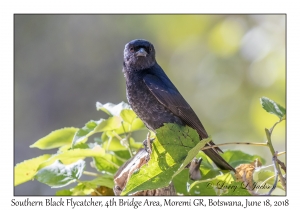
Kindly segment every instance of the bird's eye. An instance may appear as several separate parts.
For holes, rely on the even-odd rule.
[[[149,49],[150,53],[152,50],[152,48],[150,46]]]
[[[130,49],[130,52],[134,52],[134,48],[132,46]]]

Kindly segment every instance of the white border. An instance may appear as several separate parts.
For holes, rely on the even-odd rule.
[[[149,1],[77,1],[62,0],[44,1],[3,1],[1,5],[1,31],[0,35],[1,49],[1,89],[1,128],[2,132],[1,145],[1,174],[2,186],[0,191],[1,197],[0,202],[4,209],[11,209],[11,199],[23,199],[26,197],[13,197],[13,157],[13,65],[13,14],[18,13],[120,13],[211,13],[287,13],[287,114],[287,132],[288,170],[289,172],[287,197],[269,197],[271,201],[289,199],[290,203],[289,207],[299,207],[300,202],[298,188],[300,180],[295,177],[299,175],[299,147],[298,145],[300,141],[298,136],[300,113],[299,109],[300,105],[299,100],[300,96],[299,59],[299,39],[300,41],[299,26],[299,6],[296,1],[269,1],[271,0],[259,1],[255,0],[249,1],[232,0],[228,1],[191,1],[187,0],[183,1],[159,1],[155,0]],[[220,197],[219,199],[226,200],[246,201],[245,199],[260,201],[267,199],[266,197]],[[173,200],[194,199],[194,197],[172,197]],[[48,197],[30,197],[32,199],[43,200]],[[160,200],[165,198],[149,198],[149,199]],[[151,209],[154,207],[143,207],[143,209]],[[79,197],[79,201],[87,198]],[[108,197],[102,200],[112,199]],[[209,197],[203,197],[203,199],[209,199]],[[212,197],[212,199],[218,199],[217,197]],[[127,209],[133,209],[131,206]],[[92,207],[95,209],[100,207]]]

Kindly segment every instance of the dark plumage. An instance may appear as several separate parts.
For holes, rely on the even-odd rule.
[[[202,124],[196,114],[166,75],[162,68],[157,63],[155,57],[155,50],[153,45],[149,41],[137,39],[130,42],[125,45],[124,54],[123,70],[126,80],[127,99],[132,108],[150,130],[154,130],[160,127],[165,123],[175,123],[181,125],[187,125],[195,129],[198,133],[201,139],[207,138],[208,136]],[[229,170],[235,170],[218,154],[217,150],[221,151],[219,148],[204,150],[205,154],[211,158],[219,168]],[[212,141],[209,145],[213,145]]]

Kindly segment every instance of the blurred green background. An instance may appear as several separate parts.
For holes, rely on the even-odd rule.
[[[91,119],[97,120],[107,115],[96,111],[96,101],[103,103],[109,102],[116,103],[123,101],[127,102],[125,91],[125,80],[122,72],[123,50],[126,43],[134,39],[140,38],[148,40],[154,44],[158,62],[198,115],[205,127],[216,143],[229,142],[262,142],[266,140],[264,128],[269,128],[277,121],[277,117],[266,113],[261,107],[259,98],[266,95],[286,108],[286,45],[286,15],[280,15],[14,15],[14,92],[15,106],[14,164],[43,154],[52,152],[29,148],[35,141],[54,130],[65,127],[81,127]],[[53,195],[56,190],[35,181],[15,187],[15,195]],[[221,149],[239,149],[249,153],[261,155],[270,165],[271,157],[268,148],[242,145],[231,145]],[[274,131],[273,136],[274,148],[279,151],[285,151],[285,124],[281,123]],[[147,131],[137,136],[144,140]]]

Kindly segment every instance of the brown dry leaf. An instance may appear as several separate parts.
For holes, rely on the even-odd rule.
[[[259,167],[262,165],[260,161],[257,158],[256,160],[249,164],[242,164],[235,168],[236,170],[235,176],[236,176],[237,181],[240,181],[244,183],[248,190],[253,189],[253,175],[255,168]]]
[[[94,192],[91,193],[92,196],[111,196],[115,195],[112,189],[104,186],[99,186],[101,187],[96,188]]]
[[[259,159],[257,159],[255,160],[251,163],[255,168],[257,168],[262,166],[262,164]]]

